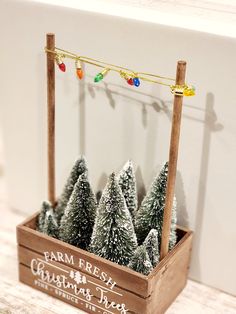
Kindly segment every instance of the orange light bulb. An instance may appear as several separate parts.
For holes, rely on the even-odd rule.
[[[77,68],[76,71],[76,73],[79,79],[82,79],[84,77],[84,73],[82,69],[81,68]]]

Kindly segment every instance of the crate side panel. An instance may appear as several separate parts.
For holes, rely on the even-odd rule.
[[[138,313],[142,314],[146,312],[146,307],[148,300],[122,289],[118,287],[115,287],[112,289],[99,279],[91,276],[80,271],[79,272],[72,268],[54,261],[49,262],[45,261],[43,256],[24,247],[18,246],[18,252],[19,262],[24,265],[28,267],[34,275],[36,279],[40,280],[46,284],[50,281],[49,277],[44,275],[45,271],[49,273],[51,278],[59,276],[60,280],[65,280],[67,286],[63,289],[72,294],[75,293],[71,285],[76,283],[78,279],[84,279],[84,283],[78,283],[77,286],[83,289],[89,289],[90,293],[98,300],[94,300],[97,302],[107,298],[109,301],[113,301],[117,304],[125,304],[125,308],[130,310],[131,312]],[[111,310],[115,313],[120,314],[120,310]],[[37,285],[38,281],[33,282]]]
[[[148,306],[148,314],[160,314],[164,313],[183,289],[186,285],[189,267],[192,245],[192,232],[188,232],[179,244],[162,265],[161,267],[151,279],[150,284],[152,292],[150,300],[150,304]]]
[[[95,255],[80,249],[63,242],[47,236],[24,226],[17,227],[17,234],[18,244],[34,251],[44,256],[48,256],[49,260],[55,257],[62,256],[60,263],[71,267],[73,263],[73,268],[88,274],[94,277],[97,272],[99,272],[101,276],[105,276],[107,281],[114,283],[118,286],[136,294],[144,298],[148,298],[148,282],[147,277],[141,275],[133,271],[126,267],[124,267],[106,260]]]

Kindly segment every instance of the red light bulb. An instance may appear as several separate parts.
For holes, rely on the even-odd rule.
[[[66,70],[66,65],[62,62],[58,64],[59,69],[63,72],[67,71]]]
[[[127,81],[127,82],[129,85],[133,85],[134,83],[132,78],[129,78]]]

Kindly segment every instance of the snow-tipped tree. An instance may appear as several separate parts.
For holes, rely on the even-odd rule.
[[[44,230],[44,226],[45,222],[46,214],[48,211],[52,211],[52,206],[50,202],[48,201],[43,201],[43,203],[42,203],[40,211],[37,222],[37,230],[41,232],[45,231]]]
[[[140,245],[135,251],[128,265],[128,267],[136,271],[145,275],[148,275],[153,269],[153,267],[146,249],[144,245]]]
[[[156,229],[152,229],[149,233],[145,240],[143,244],[146,249],[151,262],[153,267],[154,267],[158,264],[160,257],[159,250],[158,237],[158,233]]]
[[[43,229],[43,233],[47,234],[48,235],[55,238],[58,238],[58,225],[56,220],[52,211],[47,211],[45,219],[45,221]]]
[[[160,247],[162,231],[164,211],[166,195],[167,180],[168,172],[168,164],[167,161],[162,168],[159,175],[155,178],[152,184],[150,189],[142,202],[141,206],[137,213],[135,221],[135,227],[137,236],[139,243],[143,243],[148,234],[151,229],[156,229],[158,233],[158,237],[159,245]],[[176,200],[174,200],[172,211],[172,217],[170,237],[171,241],[169,247],[170,249],[175,245],[176,241]]]
[[[128,264],[133,253],[137,246],[137,241],[130,212],[127,208],[125,200],[120,187],[114,173],[112,173],[105,188],[99,203],[98,209],[90,246],[90,251],[95,254],[122,265],[126,265]]]
[[[75,185],[80,175],[88,170],[87,166],[87,162],[83,156],[81,156],[75,163],[67,180],[66,185],[65,185],[62,193],[58,200],[58,203],[55,210],[57,218],[58,224],[60,224],[61,219],[64,213],[66,207],[69,201],[71,195],[73,191]]]
[[[76,184],[75,185],[68,204],[63,215],[59,229],[59,236],[61,240],[70,244],[74,245],[83,249],[87,249],[90,242],[91,237],[95,219],[97,205],[95,196],[93,192],[88,179],[87,172],[81,174]]]
[[[123,168],[118,175],[118,182],[120,186],[126,202],[127,207],[131,214],[133,220],[137,209],[137,192],[136,181],[133,164],[131,160],[129,160],[124,166]]]

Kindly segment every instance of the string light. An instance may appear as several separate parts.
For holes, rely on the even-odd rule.
[[[186,87],[183,92],[184,96],[194,96],[195,94],[195,87],[193,86],[186,86]]]
[[[66,71],[66,66],[63,61],[63,56],[62,56],[58,54],[59,55],[56,55],[55,59],[58,66],[61,71],[64,72]]]
[[[133,77],[134,75],[130,73],[128,75],[128,73],[121,70],[120,72],[120,76],[125,79],[128,84],[132,86],[134,85]]]
[[[191,85],[189,85],[189,86],[185,84],[186,85],[180,86],[182,85],[172,85],[170,86],[172,94],[180,96],[194,96],[195,94],[195,87]]]
[[[141,86],[140,85],[140,81],[138,77],[135,77],[133,80],[134,85],[137,87]]]
[[[132,77],[131,76],[128,80],[127,78],[127,83],[132,86],[134,85],[134,82]]]
[[[111,69],[107,68],[105,69],[101,72],[96,75],[94,79],[94,83],[95,81],[96,83],[101,81],[108,72],[108,71]]]
[[[67,58],[75,60],[76,68],[76,73],[79,79],[81,79],[84,77],[84,73],[82,69],[81,62],[87,63],[95,66],[104,69],[96,75],[94,79],[96,83],[100,82],[109,71],[113,71],[119,73],[122,78],[124,78],[129,85],[139,87],[141,81],[144,81],[161,85],[169,87],[171,92],[175,95],[184,96],[195,96],[195,87],[191,85],[183,84],[185,85],[174,85],[169,83],[168,80],[173,82],[176,80],[173,78],[167,77],[153,74],[149,73],[133,71],[130,69],[120,66],[108,63],[98,60],[84,56],[80,56],[66,50],[55,47],[55,50],[50,50],[45,47],[45,53],[51,53],[55,55],[55,60],[58,65],[59,69],[64,72],[66,71],[66,66],[63,61],[64,58]]]
[[[77,77],[81,80],[84,76],[84,72],[83,72],[81,63],[79,59],[78,58],[75,62],[76,71]]]

